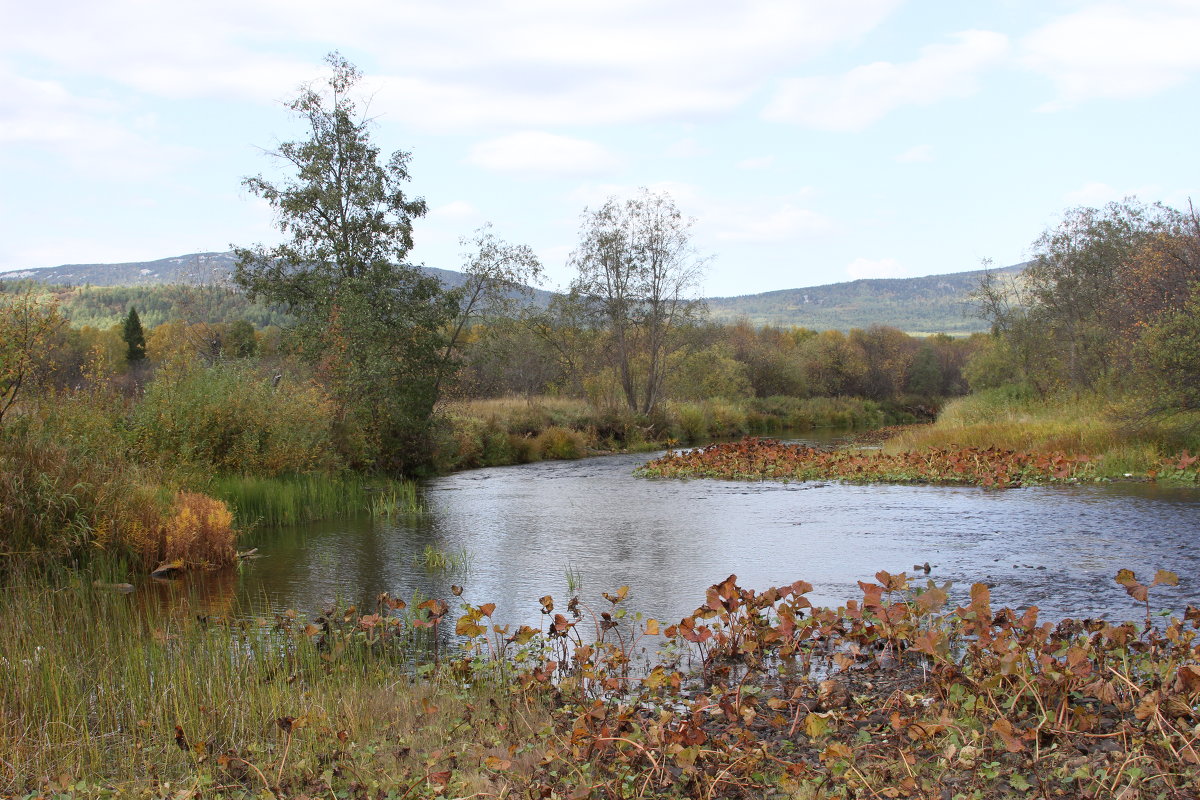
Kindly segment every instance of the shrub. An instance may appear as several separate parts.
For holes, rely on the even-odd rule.
[[[207,367],[176,366],[163,370],[147,390],[132,419],[131,432],[136,450],[145,456],[181,461],[219,471],[274,475],[333,469],[337,461],[331,438],[334,419],[334,404],[312,383],[298,382],[276,385],[270,378],[240,363]]]
[[[148,563],[154,560],[176,563],[186,567],[208,567],[229,564],[236,558],[235,542],[236,534],[232,528],[233,515],[224,502],[199,493],[180,491],[176,495],[173,513],[159,525],[157,542],[143,541],[143,562]]]
[[[537,449],[543,459],[577,459],[585,455],[587,447],[587,440],[583,433],[555,426],[547,429],[536,437]]]

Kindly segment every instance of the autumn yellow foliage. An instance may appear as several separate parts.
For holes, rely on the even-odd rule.
[[[232,527],[233,515],[224,502],[199,493],[180,491],[176,495],[173,513],[164,520],[158,531],[157,542],[143,542],[143,553],[147,561],[157,559],[164,562],[177,562],[186,567],[212,567],[231,563],[236,557],[235,541],[236,533]],[[152,545],[155,552],[147,552],[146,545]]]

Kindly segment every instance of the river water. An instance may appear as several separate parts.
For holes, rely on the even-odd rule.
[[[1112,579],[1125,566],[1147,581],[1159,567],[1179,573],[1180,587],[1155,587],[1153,607],[1180,610],[1189,602],[1200,604],[1200,491],[1135,483],[995,490],[961,487],[852,485],[824,482],[794,484],[634,478],[633,469],[655,454],[636,454],[473,470],[434,480],[425,487],[429,513],[387,522],[364,519],[261,532],[255,542],[265,557],[244,564],[222,591],[258,608],[316,610],[334,602],[369,604],[380,591],[408,599],[416,593],[450,599],[451,583],[465,586],[464,601],[497,603],[497,621],[538,623],[540,597],[550,593],[563,606],[573,588],[589,603],[625,584],[632,588],[627,606],[660,620],[676,621],[703,601],[705,588],[734,572],[743,586],[759,589],[803,579],[814,585],[813,602],[836,605],[861,595],[856,583],[881,569],[912,574],[914,565],[930,564],[930,578],[954,583],[954,597],[962,598],[973,581],[992,583],[993,603],[1022,607],[1035,603],[1049,618],[1101,616],[1138,620],[1144,613]],[[463,558],[466,565],[448,572],[430,571],[413,562],[428,547]]]

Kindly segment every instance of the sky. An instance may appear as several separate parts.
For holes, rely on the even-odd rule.
[[[416,224],[412,261],[452,270],[463,264],[461,240],[486,222],[506,241],[530,245],[544,262],[547,288],[565,287],[584,210],[647,188],[667,192],[689,218],[696,251],[710,259],[701,295],[729,296],[866,278],[922,276],[1018,263],[1028,257],[1032,241],[1073,206],[1098,206],[1130,195],[1183,208],[1200,193],[1196,139],[1200,118],[1200,0],[837,0],[603,0],[341,0],[104,0],[0,1],[0,271],[61,264],[141,261],[279,240],[270,208],[241,185],[245,176],[287,177],[269,151],[304,134],[284,105],[302,85],[328,74],[323,57],[335,49],[363,71],[362,92],[382,151],[411,151],[412,195],[424,197],[431,211]]]

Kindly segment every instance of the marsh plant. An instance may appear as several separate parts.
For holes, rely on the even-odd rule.
[[[760,591],[740,586],[734,575],[708,588],[697,610],[668,626],[631,612],[628,586],[603,595],[600,607],[542,596],[538,625],[495,624],[496,604],[380,595],[373,608],[331,608],[308,616],[291,610],[256,620],[219,595],[195,599],[113,594],[77,574],[52,585],[26,581],[7,584],[0,608],[0,715],[0,794],[99,796],[172,794],[253,796],[562,797],[939,797],[978,798],[1040,796],[1186,799],[1200,791],[1200,746],[1195,737],[1200,688],[1200,608],[1152,621],[1157,587],[1178,582],[1164,569],[1145,582],[1124,569],[1115,578],[1152,625],[1094,620],[1041,621],[1036,609],[992,608],[988,586],[976,583],[956,608],[949,585],[883,572],[860,584],[863,595],[839,608],[814,607],[804,580]],[[663,645],[644,665],[638,653]]]
[[[445,550],[433,544],[427,544],[424,549],[413,556],[413,565],[431,574],[447,574],[464,575],[470,572],[472,561],[470,553],[465,547],[460,547],[454,550]]]

